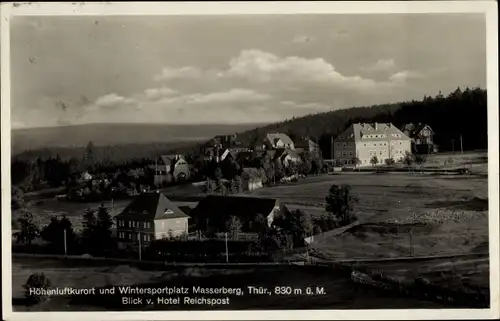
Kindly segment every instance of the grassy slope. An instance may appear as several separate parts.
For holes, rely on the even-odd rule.
[[[414,177],[404,173],[398,174],[353,174],[313,177],[293,185],[285,185],[253,191],[253,195],[263,197],[272,197],[282,199],[290,209],[301,208],[315,215],[324,213],[323,202],[331,184],[350,184],[359,201],[355,209],[356,214],[362,223],[371,223],[350,229],[337,237],[328,237],[328,231],[320,242],[313,245],[325,258],[389,257],[406,256],[410,253],[408,228],[398,228],[394,231],[389,227],[380,226],[388,223],[405,224],[412,223],[417,216],[431,222],[430,227],[414,227],[412,233],[414,255],[431,255],[467,252],[488,241],[487,180],[484,176],[436,177],[423,175]],[[487,164],[483,164],[479,170],[484,170]]]

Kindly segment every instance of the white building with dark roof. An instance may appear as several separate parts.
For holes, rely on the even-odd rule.
[[[266,136],[266,144],[270,145],[271,149],[295,149],[294,143],[288,135],[281,133],[268,133]]]
[[[358,166],[368,166],[372,165],[371,160],[376,156],[379,164],[383,164],[386,159],[392,159],[397,162],[403,159],[406,153],[411,153],[411,139],[399,129],[390,123],[354,123],[334,140],[334,157],[341,165],[354,164],[355,159],[359,160]]]
[[[187,215],[164,195],[161,193],[151,192],[141,194],[134,199],[121,213],[116,216],[116,222],[118,239],[119,243],[125,244],[130,243],[138,243],[140,237],[140,242],[144,244],[156,239],[169,238],[177,238],[188,234],[188,222],[189,216]]]

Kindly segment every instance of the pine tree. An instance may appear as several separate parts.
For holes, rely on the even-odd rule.
[[[112,232],[111,229],[113,225],[113,221],[111,216],[108,211],[102,203],[98,210],[97,215],[97,225],[96,236],[100,243],[105,249],[109,248],[112,236]]]
[[[90,171],[92,171],[96,161],[94,151],[94,146],[92,141],[89,141],[85,149],[81,164],[81,170]]]

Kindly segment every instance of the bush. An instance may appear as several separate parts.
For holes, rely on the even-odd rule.
[[[385,159],[385,164],[388,166],[394,165],[395,164],[395,160],[392,158],[389,158]]]
[[[35,304],[43,301],[44,297],[43,295],[39,295],[31,291],[31,289],[38,290],[47,290],[51,285],[50,279],[43,274],[44,273],[39,274],[35,273],[31,274],[26,282],[23,286],[25,290],[25,296],[29,303]]]

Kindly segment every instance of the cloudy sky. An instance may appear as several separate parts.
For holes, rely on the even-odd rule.
[[[475,14],[459,15],[425,14],[413,15],[377,15],[181,16],[117,17],[16,17],[11,22],[12,127],[17,128],[105,122],[174,123],[239,123],[270,122],[308,114],[343,108],[412,99],[420,99],[425,95],[436,95],[440,89],[445,94],[458,87],[486,87],[486,45],[484,16]]]

